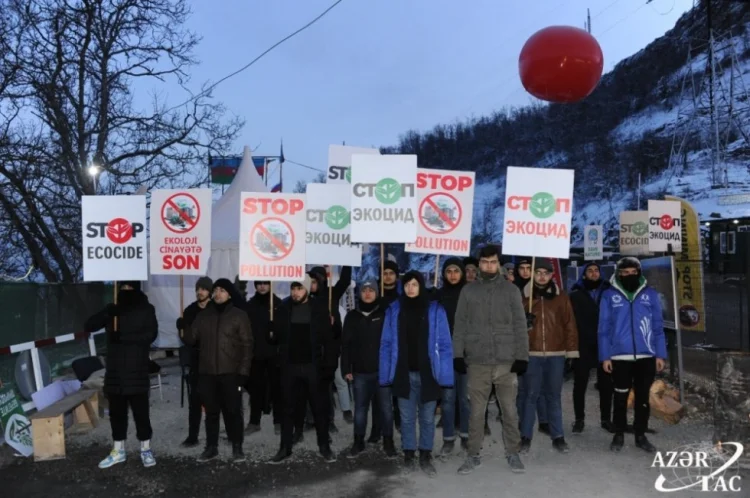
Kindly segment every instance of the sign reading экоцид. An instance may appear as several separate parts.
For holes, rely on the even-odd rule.
[[[470,252],[473,206],[475,183],[475,173],[456,171],[427,169],[419,168],[417,176],[418,212],[419,222],[416,243],[405,245],[405,251],[417,253],[458,256],[468,256]]]
[[[351,242],[394,243],[414,243],[417,237],[417,200],[416,191],[417,169],[417,155],[366,155],[356,154],[352,156],[351,179]]]
[[[567,259],[569,255],[572,214],[574,170],[519,167],[507,167],[504,231],[502,245],[503,255],[524,255],[528,256]]]
[[[341,145],[329,145],[328,164],[328,168],[326,180],[328,184],[351,184],[351,160],[353,154],[366,154],[379,155],[379,149],[356,147]]]
[[[350,186],[345,184],[323,184],[309,183],[306,190],[307,210],[306,239],[306,263],[320,265],[337,265],[359,267],[362,261],[362,245],[351,243],[350,234],[351,227],[350,222]]]

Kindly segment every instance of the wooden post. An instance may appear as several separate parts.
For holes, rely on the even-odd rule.
[[[179,294],[179,298],[180,318],[184,318],[184,291],[183,287],[184,282],[183,275],[179,275],[179,287],[180,285]],[[180,338],[184,338],[184,330],[180,328],[179,332]]]
[[[273,293],[273,282],[271,281],[269,285],[270,287],[269,293],[270,295],[269,303],[270,320],[273,321],[274,317],[274,313],[273,298],[274,294]]]
[[[118,299],[118,283],[116,280],[114,283],[114,304],[117,305]],[[118,326],[118,322],[117,317],[114,317],[113,324],[113,329],[116,333]]]
[[[440,255],[436,255],[435,266],[435,272],[433,286],[435,288],[437,288],[438,284],[439,265],[440,263]]]
[[[329,265],[327,268],[327,274],[326,279],[327,277],[328,297],[328,306],[329,314],[331,314],[333,305],[332,300],[333,297],[332,292],[333,288],[332,287],[332,267]]]
[[[528,312],[532,314],[533,296],[534,284],[535,262],[535,257],[532,257],[531,267],[530,284],[530,288],[529,301]]]
[[[385,250],[384,245],[382,242],[380,245],[380,296],[382,297],[384,294],[384,270]]]

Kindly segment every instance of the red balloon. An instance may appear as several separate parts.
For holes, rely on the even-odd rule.
[[[601,48],[595,38],[585,30],[569,26],[551,26],[538,31],[528,39],[521,51],[519,58],[519,74],[524,87],[530,94],[542,100],[559,103],[568,103],[580,101],[592,93],[601,78],[604,62]]]

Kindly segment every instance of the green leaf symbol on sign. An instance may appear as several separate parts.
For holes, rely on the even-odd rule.
[[[529,206],[529,210],[533,216],[544,219],[553,216],[555,212],[555,199],[551,194],[544,192],[539,192],[532,196]]]
[[[399,201],[401,197],[401,185],[395,180],[391,178],[384,178],[377,183],[375,187],[375,196],[378,201],[384,204],[393,204]]]
[[[345,169],[345,179],[347,183],[351,183],[351,167]]]
[[[634,223],[632,229],[633,233],[637,236],[641,236],[645,235],[648,231],[648,226],[643,222],[638,222]]]
[[[344,228],[349,224],[350,218],[349,212],[342,206],[338,205],[334,205],[327,210],[325,216],[325,222],[328,227],[335,230],[340,230]]]

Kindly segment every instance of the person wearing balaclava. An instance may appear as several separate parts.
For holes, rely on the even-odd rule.
[[[188,382],[189,386],[189,434],[187,438],[181,445],[186,448],[190,448],[198,445],[198,438],[202,414],[202,406],[199,393],[199,362],[200,346],[197,342],[194,346],[185,345],[190,362]],[[184,310],[182,316],[176,320],[176,327],[180,334],[180,338],[184,340],[184,333],[185,327],[191,325],[200,312],[206,309],[210,302],[213,282],[209,277],[203,276],[198,279],[195,286],[196,300]]]
[[[524,257],[519,259],[515,267],[513,283],[523,292],[524,289],[531,279],[531,266],[532,262],[531,258]]]
[[[528,335],[529,345],[529,363],[525,378],[526,395],[521,422],[521,448],[522,454],[529,451],[536,421],[536,410],[539,398],[543,397],[545,402],[553,448],[562,453],[569,453],[569,447],[564,438],[562,403],[561,398],[566,360],[578,358],[578,335],[575,319],[569,297],[553,281],[554,266],[547,258],[537,258],[532,279],[524,289],[523,304],[527,313],[531,314],[532,322]],[[529,308],[529,299],[531,295],[531,308]]]
[[[353,423],[353,418],[349,388],[348,384],[344,381],[339,368],[340,346],[343,326],[341,318],[339,305],[351,282],[352,272],[351,266],[343,266],[338,281],[330,291],[331,299],[329,306],[331,315],[333,319],[333,331],[335,343],[322,362],[320,368],[322,375],[320,380],[335,385],[338,395],[340,408],[343,413],[344,420],[348,423]],[[329,297],[328,281],[326,269],[320,265],[312,268],[308,273],[312,280],[310,293],[317,298],[328,301]],[[328,413],[329,419],[329,431],[336,434],[338,430],[334,422],[335,414],[332,390],[329,399]]]
[[[632,388],[634,392],[634,430],[636,447],[652,454],[656,449],[645,436],[650,413],[649,400],[650,389],[656,374],[664,369],[667,356],[661,304],[658,292],[647,284],[638,258],[626,257],[617,262],[615,273],[610,281],[612,287],[602,292],[598,330],[599,360],[603,362],[604,371],[612,374],[614,394],[613,422],[616,430],[610,446],[612,451],[619,452],[623,449],[626,424],[628,394]]]
[[[103,390],[109,402],[109,415],[113,441],[113,447],[109,455],[99,463],[99,469],[105,469],[126,461],[125,442],[127,436],[128,414],[129,406],[136,426],[136,435],[140,443],[140,458],[144,467],[153,467],[156,463],[150,444],[152,433],[149,411],[149,399],[150,389],[149,368],[150,360],[149,356],[150,346],[156,339],[158,334],[158,324],[154,308],[141,290],[141,283],[137,281],[123,281],[119,283],[117,304],[110,303],[101,311],[90,317],[84,324],[84,330],[89,333],[105,329],[107,346],[106,359],[106,367]]]
[[[437,474],[432,461],[432,454],[435,426],[434,416],[437,400],[442,397],[442,389],[452,388],[454,384],[454,370],[449,322],[444,307],[438,302],[430,299],[422,275],[415,271],[409,271],[402,277],[403,295],[387,309],[380,345],[379,383],[384,387],[391,387],[393,395],[397,397],[401,416],[401,439],[406,464],[412,469],[416,464],[415,451],[419,448],[419,465],[426,474],[433,477]],[[419,420],[419,438],[417,441],[417,416]]]
[[[253,334],[254,348],[249,381],[250,403],[250,418],[245,433],[250,434],[259,432],[262,414],[268,403],[268,397],[270,393],[274,431],[278,436],[281,432],[281,422],[283,414],[282,405],[282,397],[278,359],[278,346],[269,342],[271,317],[270,313],[271,299],[273,299],[274,316],[281,313],[282,300],[271,292],[271,281],[254,281],[255,293],[247,303],[246,310],[248,314]]]
[[[572,431],[576,434],[583,432],[585,423],[585,399],[591,369],[597,368],[597,381],[599,394],[601,427],[610,432],[614,432],[611,418],[613,393],[612,388],[611,375],[604,371],[601,364],[598,360],[598,331],[600,302],[603,292],[610,287],[609,282],[602,280],[599,265],[594,262],[589,262],[584,266],[581,278],[572,286],[570,298],[574,313],[578,332],[580,358],[574,362],[574,376],[573,399],[575,418]]]
[[[478,271],[478,260],[473,257],[466,257],[463,261],[465,272],[465,278],[467,283],[473,282],[477,279]]]
[[[287,460],[292,454],[295,423],[305,411],[305,403],[309,402],[312,407],[319,453],[327,463],[335,462],[336,457],[330,447],[328,426],[329,422],[327,406],[331,383],[321,383],[321,366],[328,350],[338,345],[334,340],[327,296],[317,297],[311,294],[311,279],[308,274],[300,281],[291,282],[290,290],[291,294],[290,299],[283,302],[282,308],[283,312],[274,317],[271,329],[273,333],[272,343],[278,344],[281,369],[284,414],[282,420],[280,447],[277,453],[268,463],[279,464]]]
[[[441,450],[441,455],[450,455],[455,447],[456,418],[457,414],[459,421],[459,434],[462,448],[466,448],[468,444],[468,437],[470,409],[467,388],[467,373],[464,362],[456,361],[454,367],[455,388],[449,389],[444,389],[441,401],[442,412],[441,421],[443,434],[443,446]],[[449,257],[444,261],[442,269],[442,277],[443,285],[436,293],[434,297],[443,307],[446,312],[452,338],[454,330],[455,314],[460,294],[466,283],[464,267],[462,260],[455,257]]]
[[[242,392],[250,373],[253,350],[253,336],[249,318],[244,309],[245,300],[231,281],[225,278],[220,278],[214,282],[212,304],[197,316],[193,323],[186,327],[184,333],[184,341],[191,345],[200,344],[199,367],[199,391],[205,410],[206,447],[197,461],[205,462],[218,457],[219,421],[223,413],[227,434],[232,445],[234,462],[244,462],[243,444]]]

